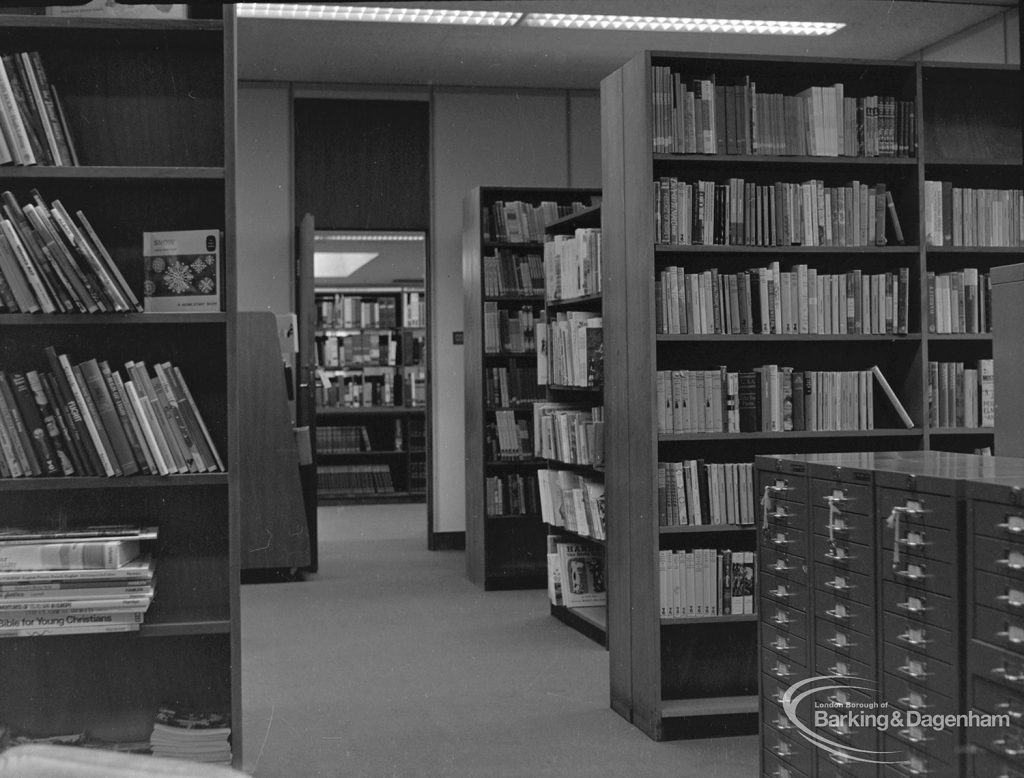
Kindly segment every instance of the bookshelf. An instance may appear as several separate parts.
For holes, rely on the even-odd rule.
[[[538,380],[546,389],[547,401],[585,412],[602,407],[602,341],[600,327],[591,328],[581,322],[601,323],[600,205],[595,205],[545,225],[545,300],[542,335],[537,339],[544,344],[538,355]],[[573,450],[559,456],[556,451],[546,452],[547,466],[538,471],[542,520],[549,527],[548,555],[549,597],[554,597],[549,610],[554,617],[604,646],[607,640],[607,577],[605,573],[605,537],[603,449],[603,418],[595,427],[594,440],[601,448],[579,457]],[[568,575],[569,556],[556,553],[560,542],[575,552],[597,571],[591,576]],[[553,595],[553,580],[558,580],[558,593]],[[566,592],[568,586],[579,592]],[[568,603],[567,596],[577,599]]]
[[[476,187],[464,198],[463,267],[465,318],[466,496],[466,559],[468,579],[486,589],[545,588],[547,579],[546,530],[537,505],[523,501],[514,513],[488,509],[488,486],[498,484],[525,494],[536,488],[537,471],[548,463],[533,454],[533,403],[545,397],[536,380],[537,357],[533,342],[535,324],[544,305],[543,274],[544,223],[569,214],[575,201],[581,209],[596,201],[598,189]],[[539,217],[508,232],[507,225],[494,222],[492,207],[497,203],[520,203],[530,208],[513,210],[510,219],[517,222],[537,206]],[[545,220],[538,211],[542,202],[556,204]],[[505,399],[499,394],[502,374],[512,390]]]
[[[992,356],[990,332],[929,331],[930,274],[956,274],[968,267],[986,273],[1021,248],[927,246],[926,230],[933,229],[934,213],[926,212],[926,180],[946,180],[961,188],[992,186],[1010,189],[1020,173],[1020,108],[1004,96],[1016,93],[1020,74],[1013,68],[750,57],[725,60],[695,54],[647,52],[602,82],[606,339],[607,481],[609,515],[642,517],[626,527],[609,526],[609,621],[618,626],[610,632],[612,706],[654,739],[756,731],[759,681],[756,623],[718,617],[702,624],[665,623],[654,610],[660,584],[651,552],[706,547],[752,551],[756,537],[749,527],[722,532],[716,527],[658,528],[658,463],[702,458],[707,463],[751,463],[755,454],[936,449],[971,453],[992,446],[992,428],[937,423],[929,414],[929,362],[961,363],[969,369]],[[768,363],[793,368],[794,373],[864,371],[877,365],[914,424],[907,429],[875,378],[829,378],[864,398],[841,419],[812,419],[810,406],[792,409],[805,423],[788,430],[789,405],[768,397],[780,423],[750,425],[751,391],[727,389],[721,402],[727,426],[730,397],[737,401],[742,432],[664,418],[658,389],[671,393],[666,375],[702,380],[722,366],[740,376]],[[892,155],[874,156],[875,148],[813,148],[811,137],[856,139],[857,98],[893,97],[888,131],[876,137],[892,145]],[[798,130],[791,98],[812,87],[844,84],[845,112],[830,135]],[[687,101],[675,87],[682,113],[672,116],[672,73],[691,93],[699,80],[710,109],[703,117],[724,130],[703,153],[686,136]],[[892,324],[867,313],[880,310],[873,282],[899,289]],[[804,219],[796,219],[798,185],[821,181]],[[677,216],[703,192],[709,205],[701,222]],[[766,309],[759,294],[766,268],[781,292]],[[900,242],[890,208],[878,205],[882,189],[890,194],[904,241]],[[745,284],[752,294],[751,308],[734,305]],[[813,272],[819,285],[802,290],[802,276]],[[777,316],[762,333],[760,311]],[[691,301],[705,300],[704,323]],[[665,314],[675,305],[683,327]],[[818,304],[803,322],[801,305]],[[840,233],[844,219],[858,231]],[[846,200],[857,181],[859,197]],[[751,105],[759,117],[748,126]],[[826,401],[812,412],[837,406]]]
[[[221,312],[162,314],[130,313],[0,314],[0,347],[8,370],[48,370],[43,350],[50,345],[76,360],[107,359],[113,369],[130,360],[171,361],[182,370],[227,471],[163,476],[11,478],[0,480],[0,516],[33,529],[70,529],[96,523],[148,523],[160,529],[153,551],[159,578],[158,591],[139,632],[16,638],[0,640],[0,679],[9,692],[0,704],[0,721],[32,737],[87,731],[103,742],[148,740],[161,703],[186,704],[231,715],[233,762],[241,765],[239,579],[234,264],[235,19],[227,5],[222,18],[178,20],[89,19],[0,14],[0,47],[4,51],[39,51],[51,82],[58,88],[81,165],[73,167],[27,166],[0,168],[0,185],[25,203],[34,187],[46,198],[85,212],[131,289],[142,300],[143,270],[140,258],[144,231],[217,228],[224,236],[222,279],[226,302]]]
[[[357,286],[317,285],[315,292],[317,364],[317,453],[318,499],[322,502],[362,502],[423,501],[426,493],[425,391],[426,371],[426,327],[425,296],[422,289],[404,286]]]

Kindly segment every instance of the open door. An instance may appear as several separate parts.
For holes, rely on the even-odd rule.
[[[303,216],[298,230],[296,258],[295,308],[297,312],[299,349],[297,359],[296,382],[296,426],[308,430],[312,460],[300,467],[302,485],[310,542],[310,571],[315,572],[318,568],[316,441],[316,362],[315,339],[316,318],[314,288],[314,240],[315,232],[314,217],[308,213]]]

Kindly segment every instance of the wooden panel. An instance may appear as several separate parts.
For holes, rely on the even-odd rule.
[[[1000,456],[1024,457],[1024,414],[1020,413],[1019,404],[1008,399],[1020,397],[1024,387],[1024,365],[1021,360],[1019,335],[1024,329],[1024,265],[1015,265],[994,270],[992,294],[994,319],[993,324],[993,349],[996,405],[995,410],[996,450]]]
[[[370,229],[425,230],[429,225],[429,143],[428,104],[420,101],[331,100],[303,99],[294,102],[295,136],[296,214],[313,213],[319,229]]]
[[[462,268],[464,315],[465,391],[465,469],[466,569],[468,578],[475,584],[483,585],[485,577],[485,509],[483,493],[484,475],[484,424],[482,367],[484,354],[482,300],[482,278],[481,243],[483,231],[481,215],[482,200],[480,188],[475,188],[465,196],[463,210],[463,237]]]

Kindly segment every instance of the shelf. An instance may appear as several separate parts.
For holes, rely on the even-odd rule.
[[[550,310],[562,310],[578,308],[600,308],[603,300],[603,293],[594,293],[596,294],[585,295],[570,299],[550,300],[546,301],[546,307]]]
[[[550,222],[545,225],[545,233],[550,234],[563,234],[574,231],[579,228],[599,228],[601,224],[601,205],[587,207],[568,216]]]
[[[499,352],[485,352],[483,357],[490,359],[530,358],[536,358],[536,351],[522,351],[518,352],[510,351],[501,351]]]
[[[583,535],[568,528],[559,526],[545,525],[550,527],[550,532],[568,535],[582,542],[592,543],[603,547],[607,547],[607,540],[587,535]]]
[[[977,428],[932,428],[928,430],[931,435],[954,436],[967,436],[990,435],[994,435],[995,431],[994,427],[981,427]]]
[[[934,160],[925,159],[924,163],[926,168],[943,167],[959,167],[1008,169],[1021,168],[1022,164],[1020,159],[959,158],[958,158],[952,158],[948,159]]]
[[[921,333],[911,333],[903,335],[889,334],[884,335],[854,334],[821,335],[817,334],[669,334],[657,334],[655,338],[657,342],[714,342],[718,343],[729,342],[743,343],[756,342],[788,342],[797,343],[842,341],[843,342],[871,341],[888,342],[915,342],[921,340]]]
[[[152,31],[164,33],[185,32],[208,32],[222,34],[225,26],[221,20],[165,19],[96,18],[73,16],[51,17],[43,15],[32,15],[0,14],[0,24],[6,28],[18,28],[24,30],[37,29],[43,31],[68,31],[113,32]]]
[[[358,458],[367,457],[391,457],[406,456],[409,452],[405,450],[365,451],[348,451],[344,452],[330,451],[326,451],[317,449],[317,457],[354,457]]]
[[[371,327],[373,328],[347,327],[331,327],[316,328],[315,335],[318,337],[327,337],[366,334],[373,335],[389,335],[394,333],[395,328]]]
[[[30,314],[20,313],[0,314],[0,326],[39,326],[130,325],[134,326],[159,324],[188,325],[227,324],[228,316],[224,313],[206,313],[86,313],[49,314],[37,313]]]
[[[545,461],[550,468],[570,470],[576,472],[602,477],[604,476],[605,470],[603,465],[595,465],[575,463],[571,463],[548,458]]]
[[[720,624],[729,623],[756,622],[759,618],[758,614],[739,614],[737,615],[726,615],[708,616],[684,618],[661,619],[661,626],[677,626],[699,624]]]
[[[520,514],[506,513],[504,514],[486,514],[485,519],[489,521],[494,520],[520,520],[527,519],[532,520],[541,518],[540,514],[536,513],[528,513]]]
[[[334,373],[348,373],[361,372],[366,369],[373,369],[388,368],[393,370],[405,366],[395,365],[365,364],[352,364],[354,365],[326,367],[322,368],[324,372],[329,374]]]
[[[926,254],[963,254],[961,253],[973,254],[1019,255],[1024,256],[1024,247],[989,247],[975,246],[971,247],[963,246],[925,246]]]
[[[551,605],[550,610],[551,615],[582,634],[603,646],[607,645],[607,609],[605,605],[568,608],[570,607]]]
[[[578,386],[568,385],[548,384],[547,386],[548,390],[559,391],[578,392],[595,393],[599,394],[603,392],[603,386]]]
[[[681,718],[699,716],[707,716],[741,714],[757,714],[759,707],[759,698],[754,695],[744,696],[700,698],[676,700],[662,700],[661,705],[661,717],[666,718]]]
[[[0,491],[53,491],[158,488],[162,487],[217,486],[226,486],[229,481],[228,473],[207,473],[205,474],[179,474],[163,476],[145,475],[138,475],[104,478],[92,476],[12,478],[0,479]]]
[[[481,243],[484,249],[511,249],[524,250],[543,251],[543,242],[517,242],[499,241],[485,240]]]
[[[821,255],[864,254],[868,255],[889,254],[912,254],[916,256],[919,252],[919,247],[914,245],[861,246],[857,247],[822,246],[766,246],[720,245],[716,244],[702,245],[656,244],[655,249],[656,260],[670,254],[705,253],[711,254],[724,253],[744,254],[795,255],[815,254]]]
[[[928,341],[983,341],[992,342],[993,338],[991,333],[962,333],[944,334],[928,333]]]
[[[534,404],[538,402],[542,402],[545,400],[532,400],[530,401],[524,401],[505,407],[485,407],[484,410],[487,413],[494,413],[500,411],[523,412],[531,412]]]
[[[540,467],[547,464],[547,460],[530,458],[525,459],[507,460],[488,460],[484,462],[485,468],[500,467]]]
[[[801,439],[854,438],[917,437],[923,434],[923,429],[890,428],[886,429],[839,431],[792,431],[725,433],[658,433],[658,442],[665,443],[679,442],[732,441]]]
[[[533,303],[542,304],[544,300],[543,295],[528,295],[524,294],[518,295],[512,295],[506,294],[504,295],[488,295],[483,297],[484,302],[528,303]]]
[[[400,406],[384,406],[372,407],[366,406],[364,407],[318,407],[316,411],[317,417],[332,418],[338,418],[352,416],[398,416],[423,413],[425,409],[421,406],[414,407]]]
[[[0,169],[0,179],[29,180],[103,182],[113,184],[146,183],[150,184],[164,181],[179,182],[202,181],[225,181],[224,167],[114,166],[37,166],[6,166]]]
[[[654,162],[683,163],[690,165],[704,164],[710,166],[733,165],[756,166],[815,166],[838,167],[903,167],[911,170],[917,167],[918,161],[916,157],[883,157],[813,156],[750,155],[654,153],[652,157]]]
[[[755,524],[745,525],[733,525],[725,524],[723,525],[694,525],[672,526],[663,526],[659,527],[659,534],[664,535],[687,534],[730,533],[748,533],[755,532],[757,528]]]

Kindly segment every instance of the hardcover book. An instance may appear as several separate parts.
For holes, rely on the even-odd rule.
[[[186,313],[222,311],[221,248],[222,237],[219,230],[185,230],[185,231],[144,232],[143,249],[144,273],[144,311],[149,312],[179,312]]]

